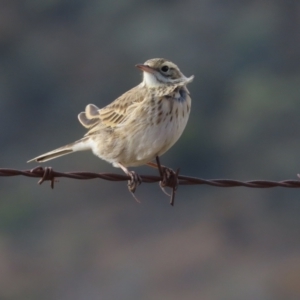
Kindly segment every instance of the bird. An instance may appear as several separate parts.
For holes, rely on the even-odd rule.
[[[186,77],[180,70],[177,65],[170,61],[162,58],[148,59],[144,64],[139,64],[135,66],[143,72],[143,79],[141,83],[123,94],[105,107],[99,108],[93,104],[88,104],[83,112],[79,113],[78,118],[80,122],[88,131],[81,139],[36,157],[27,162],[45,162],[77,151],[90,150],[98,157],[110,163],[115,167],[121,168],[131,181],[130,190],[134,192],[137,182],[141,181],[138,175],[133,171],[129,171],[128,167],[134,167],[142,165],[148,165],[153,166],[152,160],[162,155],[174,145],[183,132],[188,121],[191,109],[191,97],[186,85],[193,81],[194,76]]]

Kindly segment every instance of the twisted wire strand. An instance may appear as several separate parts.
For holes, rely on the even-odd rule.
[[[84,180],[96,179],[97,178],[110,181],[126,181],[131,180],[129,176],[121,174],[109,173],[78,172],[61,172],[55,171],[50,167],[37,167],[30,170],[20,170],[4,168],[0,168],[0,176],[6,177],[15,176],[24,176],[28,177],[41,178],[38,183],[40,184],[46,181],[51,181],[52,189],[54,184],[54,179],[60,177]],[[286,180],[275,182],[277,181],[260,180],[242,181],[227,179],[205,179],[181,175],[177,175],[178,185],[208,185],[218,187],[237,187],[260,188],[272,188],[276,187],[293,188],[300,188],[300,180]],[[139,175],[143,183],[151,183],[160,182],[164,179],[162,176],[148,175]]]

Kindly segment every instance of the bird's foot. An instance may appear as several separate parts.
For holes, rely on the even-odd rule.
[[[137,198],[134,193],[135,193],[137,187],[142,183],[142,179],[141,178],[136,172],[132,171],[128,171],[128,174],[126,175],[130,176],[130,180],[128,180],[128,188],[130,192],[134,198],[139,204],[140,202]]]
[[[156,158],[157,165],[160,175],[162,179],[159,184],[163,192],[169,196],[170,196],[170,203],[173,207],[174,206],[175,194],[179,184],[178,176],[179,172],[178,168],[176,172],[172,169],[164,166],[160,164],[160,160],[158,156]],[[164,187],[168,187],[172,188],[172,194],[170,195],[165,191]]]
[[[134,193],[137,187],[142,183],[142,179],[141,178],[136,172],[132,171],[128,171],[128,174],[126,175],[130,176],[130,180],[128,182],[128,188],[130,192]]]
[[[124,166],[120,163],[118,163],[119,167],[123,170],[125,174],[129,176],[130,178],[128,181],[128,188],[135,200],[139,203],[141,202],[136,198],[136,197],[134,194],[137,187],[142,183],[142,179],[141,178],[136,172],[132,171],[130,171]]]
[[[175,194],[179,184],[178,176],[179,172],[179,170],[178,168],[176,172],[170,168],[165,167],[161,167],[160,172],[162,179],[159,184],[163,192],[169,196],[170,196],[170,203],[173,207],[174,206]],[[172,188],[172,193],[171,195],[169,194],[165,191],[165,187],[169,187]]]

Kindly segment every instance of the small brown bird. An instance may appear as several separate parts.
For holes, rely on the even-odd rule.
[[[96,156],[111,163],[116,167],[120,167],[129,177],[136,180],[136,175],[133,171],[129,171],[127,167],[147,164],[157,157],[165,153],[180,137],[188,121],[191,107],[191,99],[186,85],[192,81],[194,76],[186,78],[175,64],[165,59],[156,58],[148,60],[143,64],[136,65],[136,67],[143,71],[143,81],[137,86],[126,92],[110,104],[101,109],[92,104],[87,105],[85,111],[80,113],[78,117],[81,124],[89,130],[82,139],[39,156],[28,161],[44,162],[58,157],[78,151],[91,149]]]

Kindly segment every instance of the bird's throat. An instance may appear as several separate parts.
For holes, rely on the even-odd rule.
[[[158,87],[164,85],[165,83],[158,80],[156,76],[152,73],[144,72],[144,81],[143,79],[144,84],[148,87]]]

